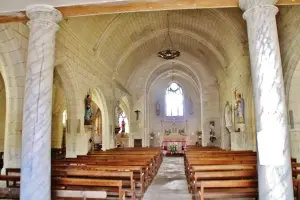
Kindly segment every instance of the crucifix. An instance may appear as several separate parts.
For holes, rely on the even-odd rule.
[[[136,115],[136,120],[139,120],[139,115],[140,111],[138,110],[135,111]]]

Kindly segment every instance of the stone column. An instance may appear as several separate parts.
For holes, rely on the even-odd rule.
[[[256,120],[257,138],[258,162],[259,199],[266,200],[272,200],[276,199],[285,200],[289,200],[294,199],[293,194],[293,189],[291,167],[291,163],[288,128],[287,123],[287,116],[281,60],[276,20],[275,16],[278,12],[278,8],[274,6],[277,0],[240,0],[239,3],[241,8],[245,11],[243,17],[247,21],[248,35],[251,64]]]
[[[22,147],[21,176],[21,200],[38,199],[51,200],[51,123],[53,74],[54,66],[55,36],[59,28],[57,24],[62,18],[61,13],[52,7],[45,5],[34,5],[27,8],[26,12],[30,20],[28,24],[30,31],[28,49],[27,70],[25,88],[23,118]]]

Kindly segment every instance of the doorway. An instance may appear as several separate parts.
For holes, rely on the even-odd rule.
[[[134,147],[142,147],[142,139],[134,139]]]

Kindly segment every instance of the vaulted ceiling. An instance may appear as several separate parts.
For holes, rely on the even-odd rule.
[[[169,19],[170,34],[175,48],[180,51],[193,56],[205,62],[210,69],[215,74],[229,66],[236,58],[244,53],[247,49],[247,43],[246,25],[242,17],[242,12],[237,8],[229,9],[215,9],[193,10],[168,11],[154,12],[133,13],[74,18],[67,19],[65,23],[88,48],[93,50],[96,56],[100,59],[116,73],[121,76],[126,81],[140,64],[146,61],[149,57],[154,55],[163,48],[170,47],[170,43],[163,44],[165,38],[168,30],[168,17]]]
[[[116,14],[71,18],[65,19],[63,26],[69,28],[87,48],[94,52],[96,58],[100,60],[114,72],[115,77],[122,79],[121,81],[125,86],[132,75],[137,71],[139,66],[156,56],[157,52],[165,48],[170,47],[170,43],[163,43],[168,31],[168,17],[169,19],[170,34],[175,48],[184,54],[199,59],[214,76],[219,80],[226,70],[240,63],[249,63],[246,22],[242,18],[242,11],[238,8],[228,8],[226,9],[208,9],[186,10],[131,13]],[[292,26],[295,20],[298,20],[300,15],[294,15],[300,11],[300,6],[282,6],[278,18],[278,23],[280,40],[283,59],[295,37],[298,27]]]

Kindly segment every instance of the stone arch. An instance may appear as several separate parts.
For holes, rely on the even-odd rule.
[[[5,84],[2,76],[0,71],[0,107],[1,111],[0,112],[0,152],[4,152],[4,142],[5,130],[6,106],[6,99],[5,88]]]
[[[73,157],[77,156],[79,150],[77,147],[77,135],[80,135],[83,131],[84,108],[80,93],[78,87],[78,83],[74,71],[71,66],[75,64],[67,59],[56,60],[55,69],[57,73],[61,78],[61,80],[66,99],[67,114],[68,118],[67,122],[66,142],[66,157]]]
[[[112,135],[111,124],[111,117],[109,113],[111,113],[108,106],[107,101],[104,94],[100,88],[97,88],[92,90],[92,96],[93,100],[100,109],[101,110],[102,118],[102,149],[105,150],[110,149],[110,143]]]
[[[287,105],[289,102],[289,94],[291,86],[291,83],[295,70],[299,65],[300,67],[300,52],[296,50],[299,46],[300,40],[300,34],[298,34],[296,38],[294,40],[286,55],[286,56],[283,62],[284,72],[285,91],[286,93]]]
[[[5,24],[0,24],[0,32],[3,32],[0,35],[0,41],[1,45],[0,52],[0,71],[2,75],[5,85],[6,99],[6,114],[4,148],[4,168],[19,168],[21,165],[21,140],[23,109],[25,74],[26,69],[25,64],[27,52],[27,46],[28,40],[26,37],[19,33],[18,28],[16,28],[15,24],[3,25]],[[25,26],[25,30],[27,25],[21,24],[19,26]],[[4,172],[5,170],[1,171]]]
[[[198,59],[185,59],[190,57],[190,55],[184,54],[181,60],[163,61],[155,56],[149,59],[150,61],[146,61],[139,67],[139,71],[132,75],[127,84],[129,88],[133,91],[138,92],[137,96],[144,96],[144,111],[146,114],[148,109],[149,89],[150,87],[156,79],[151,79],[151,77],[158,77],[163,76],[169,73],[171,69],[164,70],[162,66],[166,65],[171,63],[171,62],[179,64],[183,66],[181,69],[176,69],[176,71],[180,72],[185,78],[189,80],[194,87],[199,91],[199,98],[202,106],[201,111],[201,128],[203,133],[203,145],[205,146],[208,144],[209,140],[208,136],[209,132],[209,121],[215,121],[216,127],[217,132],[218,130],[217,136],[221,137],[220,125],[219,96],[219,90],[216,81],[216,79],[211,71],[209,71],[201,61],[196,62]],[[149,116],[146,115],[144,119],[145,131],[143,137],[145,141],[148,141],[147,138],[149,126]],[[150,59],[154,59],[152,63]],[[137,86],[139,88],[133,88]],[[219,146],[222,144],[216,144]]]
[[[54,69],[53,78],[53,88],[52,95],[53,93],[52,100],[52,116],[51,143],[51,148],[59,149],[63,147],[62,146],[63,142],[62,143],[64,129],[63,118],[63,114],[66,109],[66,100],[64,88],[63,89],[61,78],[58,74],[56,69]]]

